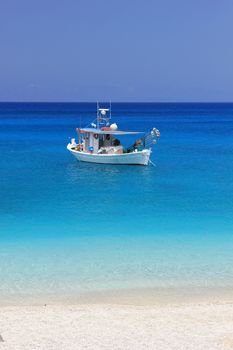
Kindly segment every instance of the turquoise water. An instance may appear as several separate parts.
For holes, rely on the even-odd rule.
[[[95,104],[0,104],[0,199],[0,295],[72,293],[115,288],[193,286],[233,286],[233,104],[113,104],[113,118],[122,129],[149,130],[156,126],[161,132],[161,138],[155,148],[151,158],[157,167],[121,166],[78,163],[65,148],[69,138],[75,136],[75,128],[92,120],[95,113]]]

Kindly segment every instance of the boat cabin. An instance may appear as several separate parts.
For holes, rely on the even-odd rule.
[[[139,132],[126,132],[117,130],[117,126],[118,125],[114,124],[109,127],[104,127],[100,129],[94,128],[83,128],[85,129],[77,128],[76,130],[78,134],[78,146],[73,139],[73,148],[79,151],[96,154],[117,154],[126,153],[130,151],[125,149],[124,150],[123,146],[117,136],[123,135],[142,134]]]

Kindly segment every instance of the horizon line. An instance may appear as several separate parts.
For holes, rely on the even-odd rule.
[[[144,103],[153,104],[202,104],[208,104],[212,103],[219,104],[227,104],[233,103],[233,101],[111,101],[111,103],[114,104],[126,103],[127,104],[133,104],[131,103],[138,104]],[[9,103],[29,103],[36,104],[40,103],[49,104],[55,104],[53,103],[61,104],[68,103],[66,104],[90,103],[98,103],[96,102],[103,103],[109,103],[110,101],[95,101],[91,100],[93,101],[0,101],[0,104]]]

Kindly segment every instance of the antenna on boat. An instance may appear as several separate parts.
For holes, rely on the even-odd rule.
[[[101,124],[102,125],[108,126],[109,124],[109,120],[111,119],[110,112],[110,108],[99,108],[99,104],[98,106],[97,111],[97,128],[99,128]]]

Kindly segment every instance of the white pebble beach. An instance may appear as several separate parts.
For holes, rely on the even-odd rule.
[[[145,290],[140,293],[136,291],[125,292],[120,296],[115,294],[115,300],[112,293],[104,295],[97,294],[96,299],[93,294],[75,305],[67,303],[59,304],[21,305],[2,305],[0,309],[0,333],[3,341],[0,341],[0,350],[32,350],[39,349],[43,350],[122,349],[135,349],[139,350],[150,349],[162,350],[171,349],[198,350],[233,349],[233,301],[230,290],[220,296],[219,291],[211,294],[207,297],[201,294],[193,296],[184,295],[184,300],[178,298],[178,292],[173,299],[171,296],[172,292],[164,293],[164,299],[161,292],[158,298],[148,297],[153,292]]]

